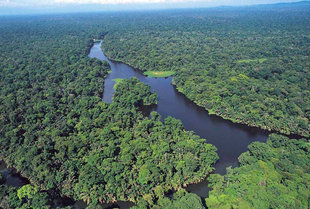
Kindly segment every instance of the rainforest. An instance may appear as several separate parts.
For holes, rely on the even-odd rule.
[[[110,12],[17,16],[0,16],[0,208],[89,208],[175,209],[236,208],[310,208],[310,3],[303,3],[240,7],[228,7],[128,12]]]

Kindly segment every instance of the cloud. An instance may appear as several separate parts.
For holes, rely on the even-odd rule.
[[[159,3],[177,3],[198,2],[210,2],[215,0],[0,0],[0,6],[28,6],[57,5],[76,4],[80,5],[87,4],[97,4],[108,5],[127,4],[138,4]]]
[[[0,8],[21,7],[33,8],[36,7],[50,7],[57,6],[61,7],[74,5],[78,6],[79,5],[87,5],[85,4],[91,5],[100,4],[104,6],[107,5],[116,6],[118,5],[123,6],[132,4],[133,5],[142,4],[140,5],[148,4],[152,5],[153,4],[162,5],[162,7],[169,5],[184,5],[191,6],[189,5],[204,6],[230,5],[245,5],[263,3],[287,2],[300,1],[298,0],[0,0]]]
[[[9,0],[0,0],[0,5],[7,5],[11,2]]]
[[[0,0],[0,6],[31,6],[42,5],[53,4],[55,0],[44,0],[46,1],[38,0]]]
[[[139,3],[176,3],[187,2],[191,2],[202,1],[200,0],[54,0],[55,3],[59,3],[74,4],[122,4]],[[209,0],[204,0],[207,1],[211,1]]]

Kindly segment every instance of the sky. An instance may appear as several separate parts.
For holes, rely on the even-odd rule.
[[[71,12],[92,11],[126,10],[133,10],[154,9],[177,8],[195,8],[204,7],[227,6],[252,5],[255,4],[265,4],[285,2],[296,2],[299,0],[0,0],[0,15],[20,14],[37,13]]]

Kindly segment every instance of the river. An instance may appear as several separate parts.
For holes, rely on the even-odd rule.
[[[104,54],[101,47],[101,43],[96,42],[90,50],[89,57],[107,61],[110,65],[112,71],[105,80],[104,85],[104,90],[103,101],[111,104],[114,91],[113,87],[115,83],[112,79],[119,78],[128,79],[134,77],[138,78],[142,82],[151,86],[151,90],[158,94],[158,105],[149,108],[141,109],[146,116],[151,111],[157,111],[161,116],[163,121],[166,117],[171,116],[181,120],[186,130],[193,131],[202,138],[206,139],[206,142],[215,145],[218,150],[219,160],[215,166],[215,173],[225,174],[226,167],[230,166],[234,167],[238,165],[238,156],[247,150],[247,146],[254,141],[266,142],[269,132],[257,128],[253,128],[246,125],[236,124],[217,116],[211,115],[203,108],[198,106],[176,90],[175,86],[171,85],[172,77],[164,78],[151,78],[144,76],[142,72],[134,69],[128,65],[110,60]],[[30,182],[16,173],[14,169],[8,169],[4,163],[0,160],[0,171],[4,176],[7,184],[16,187],[20,187]],[[189,185],[185,190],[196,194],[203,198],[207,197],[209,189],[207,180],[200,183]],[[54,204],[64,206],[69,205],[77,209],[86,208],[87,205],[82,201],[75,202],[67,198],[56,199]],[[123,209],[129,208],[134,205],[130,202],[119,202],[116,204],[104,204],[103,208],[109,208],[119,207]]]
[[[114,91],[113,87],[115,83],[112,79],[119,78],[128,79],[132,77],[136,77],[142,82],[151,86],[151,90],[156,92],[158,95],[158,105],[151,110],[158,112],[162,117],[163,121],[168,115],[181,120],[186,130],[193,131],[202,138],[206,139],[207,143],[211,143],[217,147],[220,160],[215,164],[215,173],[225,174],[227,166],[238,166],[238,156],[247,150],[247,146],[254,141],[266,142],[269,132],[256,128],[250,127],[246,125],[236,124],[230,121],[217,116],[211,115],[203,108],[198,106],[176,90],[175,86],[171,85],[172,77],[164,78],[151,78],[144,76],[142,72],[134,69],[128,65],[110,60],[104,54],[101,47],[101,43],[97,42],[90,50],[89,57],[107,61],[110,65],[112,71],[105,80],[104,85],[104,90],[103,101],[111,104]],[[196,194],[204,198],[208,196],[208,186],[206,181],[201,182],[201,183],[188,186],[187,190]]]

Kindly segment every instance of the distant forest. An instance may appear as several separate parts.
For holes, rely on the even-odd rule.
[[[200,10],[193,12],[185,11],[173,14],[165,13],[151,16],[145,15],[141,17],[133,16],[126,21],[119,21],[116,29],[110,31],[105,38],[104,51],[111,58],[122,61],[136,68],[146,71],[175,71],[174,82],[178,90],[200,106],[204,107],[211,113],[236,122],[258,127],[268,130],[274,130],[286,134],[296,134],[310,137],[310,131],[310,72],[310,17],[309,6],[303,9],[293,8],[287,8],[277,9],[272,7],[264,9],[244,9]]]
[[[101,208],[102,203],[121,201],[130,201],[135,204],[132,209],[165,208],[191,209],[208,208],[309,208],[310,188],[310,55],[310,5],[299,6],[273,6],[265,7],[201,9],[168,11],[52,15],[46,16],[0,17],[0,159],[29,179],[30,183],[19,188],[6,185],[4,177],[0,172],[0,208],[72,208],[59,206],[53,201],[61,196],[85,201],[90,209]],[[156,92],[151,92],[149,86],[134,78],[118,82],[112,104],[102,102],[103,84],[110,70],[108,63],[87,57],[94,39],[104,39],[103,51],[111,58],[128,64],[145,72],[169,71],[169,75],[173,75],[173,85],[188,98],[209,111],[226,119],[278,132],[270,135],[266,143],[253,142],[239,158],[240,166],[228,169],[225,175],[211,174],[218,159],[217,148],[191,131],[185,130],[180,120],[170,117],[161,122],[159,113],[153,111],[148,118],[139,111],[140,106],[156,105],[158,98]],[[188,185],[208,179],[211,190],[208,198],[204,199],[183,189]],[[304,139],[291,139],[281,134],[297,134]]]

